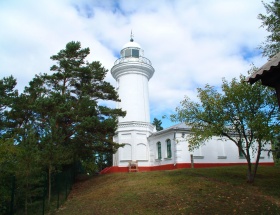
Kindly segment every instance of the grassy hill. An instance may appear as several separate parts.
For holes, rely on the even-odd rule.
[[[254,184],[246,184],[246,167],[239,166],[237,167],[227,167],[200,169],[185,169],[166,171],[109,174],[96,176],[85,181],[79,182],[75,184],[67,201],[57,212],[58,215],[63,215],[122,214],[229,214],[280,214],[280,167],[259,167],[258,175]]]

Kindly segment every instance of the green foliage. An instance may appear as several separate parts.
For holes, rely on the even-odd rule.
[[[253,86],[245,82],[245,76],[240,75],[240,80],[234,79],[230,82],[224,80],[220,90],[216,89],[210,85],[206,85],[205,88],[198,88],[198,97],[200,102],[193,102],[187,97],[181,102],[181,106],[176,109],[177,113],[170,117],[175,121],[179,121],[184,122],[191,127],[191,134],[187,137],[189,144],[191,150],[203,144],[214,136],[233,141],[246,158],[248,165],[248,181],[253,182],[257,170],[260,154],[265,145],[270,145],[275,140],[275,136],[279,130],[278,111],[276,98],[272,90],[263,86],[258,83]],[[251,151],[257,155],[255,169],[252,171],[252,155]]]
[[[71,42],[66,45],[66,50],[62,50],[57,54],[50,58],[57,61],[57,65],[52,66],[51,70],[56,72],[49,76],[44,74],[44,79],[47,86],[51,93],[57,93],[65,98],[62,104],[65,108],[63,109],[60,122],[62,127],[66,134],[65,141],[74,145],[75,155],[83,156],[90,156],[99,150],[104,151],[108,150],[114,153],[117,149],[118,145],[112,142],[110,137],[114,135],[117,125],[117,116],[124,116],[124,112],[119,109],[112,109],[98,104],[98,101],[106,100],[119,101],[118,96],[113,87],[107,82],[104,79],[108,71],[98,62],[89,63],[84,61],[89,52],[89,48],[81,49],[80,42]]]
[[[8,120],[7,118],[8,110],[11,106],[16,96],[17,98],[18,92],[14,88],[16,85],[16,80],[12,77],[14,76],[10,76],[2,79],[0,79],[0,135],[3,135],[4,135],[8,125]]]
[[[14,76],[9,76],[11,77],[4,77],[4,78],[0,80],[0,111],[2,111],[12,103],[12,99],[17,95],[17,91],[13,89],[16,85],[16,80],[12,77]]]
[[[19,154],[19,149],[13,145],[13,140],[11,139],[6,140],[0,139],[0,192],[1,193],[0,198],[0,214],[5,214],[9,209],[9,204],[11,200],[11,180],[13,176],[14,170],[16,168],[17,162],[15,159],[18,154]]]
[[[262,49],[263,56],[271,57],[280,52],[280,4],[279,0],[274,0],[273,2],[269,3],[263,3],[264,6],[267,14],[259,14],[258,17],[262,22],[261,28],[262,27],[264,27],[270,33],[267,37],[265,42],[260,46],[260,49]]]
[[[101,160],[96,155],[106,154],[108,159],[120,146],[112,140],[117,127],[117,118],[126,114],[120,109],[110,108],[100,104],[107,100],[119,101],[118,95],[111,84],[103,80],[108,72],[98,61],[87,62],[86,58],[90,52],[88,48],[82,49],[80,42],[69,42],[66,47],[50,58],[56,62],[51,68],[52,74],[37,74],[25,89],[23,93],[19,95],[14,89],[16,81],[12,76],[0,80],[0,154],[0,178],[1,182],[12,176],[16,176],[19,189],[24,196],[25,213],[37,194],[33,187],[40,187],[44,175],[48,175],[49,201],[51,197],[52,175],[65,167],[78,161],[86,161],[86,166],[93,171]],[[0,190],[6,189],[8,185],[0,186]]]
[[[37,146],[38,138],[33,130],[29,130],[23,138],[20,145],[16,146],[19,150],[19,152],[16,158],[17,163],[16,170],[14,174],[16,178],[17,188],[17,192],[21,194],[16,200],[16,204],[21,204],[22,200],[25,210],[25,214],[28,214],[28,206],[31,205],[36,198],[40,197],[41,191],[40,186],[42,182],[42,174],[43,170],[41,162],[40,152]]]
[[[155,127],[156,125],[156,130],[158,131],[163,130],[163,127],[160,125],[162,125],[162,121],[157,119],[158,118],[154,118],[153,123],[152,123]]]
[[[89,175],[91,175],[95,173],[96,172],[98,172],[98,167],[96,163],[96,159],[93,155],[92,158],[88,158],[84,160],[81,160],[81,165],[83,169],[83,173],[85,173]]]

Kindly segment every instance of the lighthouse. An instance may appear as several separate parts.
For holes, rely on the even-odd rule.
[[[114,141],[120,144],[124,144],[124,147],[119,148],[118,152],[114,156],[113,161],[113,165],[119,167],[127,167],[130,161],[137,161],[139,166],[149,166],[150,159],[149,152],[150,154],[147,138],[153,132],[154,127],[150,122],[149,99],[149,92],[148,83],[154,73],[154,69],[150,60],[144,56],[144,51],[138,43],[134,41],[132,35],[130,41],[124,45],[120,52],[121,57],[115,61],[114,65],[111,70],[111,74],[116,81],[116,89],[119,95],[121,101],[117,103],[117,108],[120,108],[127,113],[125,117],[120,117],[116,136],[114,137]]]
[[[187,136],[192,135],[191,128],[183,122],[172,126],[160,131],[156,131],[150,122],[149,99],[149,81],[152,77],[155,71],[150,60],[144,56],[144,51],[139,44],[135,42],[131,36],[130,41],[124,45],[120,52],[120,58],[115,61],[114,65],[111,69],[111,73],[116,81],[116,89],[119,95],[121,101],[117,103],[117,107],[126,112],[126,116],[118,119],[118,127],[113,141],[122,145],[113,156],[113,166],[105,168],[100,173],[127,172],[136,166],[137,171],[170,170],[181,168],[190,168],[194,162],[196,167],[210,167],[227,166],[239,164],[243,165],[247,163],[240,156],[239,150],[232,141],[230,144],[219,137],[220,136],[209,138],[206,143],[193,151],[189,151],[189,142]],[[261,156],[260,165],[275,165],[272,157],[262,153]],[[269,146],[265,149],[270,150]],[[256,156],[256,154],[251,155]]]

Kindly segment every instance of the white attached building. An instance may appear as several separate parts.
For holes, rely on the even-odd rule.
[[[125,117],[120,117],[116,136],[114,137],[114,141],[125,145],[119,149],[113,158],[113,166],[102,172],[127,172],[130,161],[137,161],[138,166],[140,171],[162,170],[191,167],[191,156],[193,159],[194,167],[203,167],[231,165],[246,164],[246,160],[239,154],[237,146],[233,143],[229,141],[222,141],[217,138],[213,138],[198,149],[192,152],[189,151],[188,143],[185,138],[191,130],[183,123],[179,124],[158,132],[150,122],[149,101],[149,92],[148,83],[155,71],[150,60],[144,57],[144,52],[140,45],[131,38],[130,42],[126,43],[121,51],[121,58],[116,60],[111,70],[111,73],[117,83],[117,91],[122,102],[117,102],[117,107],[127,112]],[[267,165],[273,165],[273,158],[269,157],[267,153],[263,153],[260,160],[260,164]]]

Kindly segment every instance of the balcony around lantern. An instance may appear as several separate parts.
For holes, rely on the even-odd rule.
[[[144,63],[149,65],[152,66],[152,64],[150,60],[144,57],[140,56],[138,57],[123,57],[118,59],[114,62],[114,66],[115,65],[123,63],[134,62]]]

